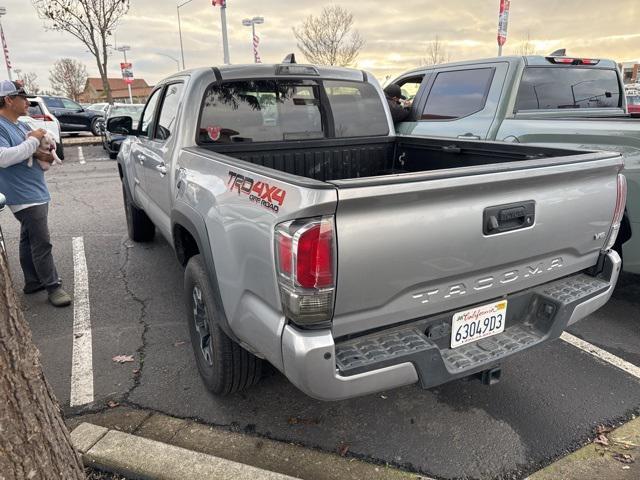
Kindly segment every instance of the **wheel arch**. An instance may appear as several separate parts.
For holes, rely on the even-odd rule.
[[[216,300],[216,320],[225,333],[236,342],[240,342],[231,329],[228,322],[226,313],[218,282],[213,255],[205,222],[198,212],[182,202],[176,202],[171,215],[171,229],[174,248],[178,261],[185,267],[189,259],[196,254],[202,255],[209,280],[214,290],[213,294]]]

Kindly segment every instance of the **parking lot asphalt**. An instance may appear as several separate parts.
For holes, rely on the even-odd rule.
[[[50,223],[58,269],[69,291],[75,290],[73,238],[82,238],[87,267],[92,349],[93,403],[71,406],[74,308],[57,310],[47,305],[45,293],[21,298],[42,358],[45,373],[68,417],[90,409],[96,411],[113,401],[261,436],[331,451],[347,444],[349,455],[384,464],[388,463],[437,478],[521,478],[593,439],[596,426],[619,424],[640,411],[640,379],[560,339],[505,361],[501,382],[488,388],[475,381],[459,381],[426,391],[414,386],[341,402],[324,403],[311,399],[297,390],[279,373],[270,374],[258,387],[223,399],[209,395],[199,379],[191,349],[182,298],[182,270],[166,241],[160,238],[149,244],[135,244],[128,239],[116,166],[98,145],[68,148],[65,165],[47,174],[52,195]],[[572,328],[570,333],[636,366],[640,366],[640,277],[624,274],[609,304]],[[8,210],[0,216],[17,292],[21,292],[22,280],[17,258],[18,223]],[[133,362],[116,363],[111,358],[121,355],[133,355]],[[79,147],[85,162],[79,162]]]

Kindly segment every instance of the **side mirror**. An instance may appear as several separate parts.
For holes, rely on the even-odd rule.
[[[85,112],[85,109],[84,108],[80,108],[76,110],[76,113],[81,113]]]
[[[6,198],[4,194],[0,193],[0,212],[3,211],[6,205]]]
[[[132,117],[128,116],[121,116],[108,119],[106,126],[106,130],[112,133],[126,135],[131,135],[133,132],[133,121]]]

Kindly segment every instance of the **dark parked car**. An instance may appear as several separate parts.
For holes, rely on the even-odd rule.
[[[79,104],[68,98],[52,96],[41,96],[48,108],[59,121],[61,125],[62,132],[69,132],[90,131],[96,136],[100,135],[101,131],[100,125],[103,119],[102,113],[97,111],[86,109]]]
[[[130,116],[133,120],[133,129],[137,129],[138,120],[141,116],[144,104],[115,104],[108,107],[104,118],[105,124],[110,118],[122,116]],[[108,132],[104,127],[102,130],[102,138],[103,148],[108,152],[110,159],[116,159],[119,150],[123,140],[125,139],[127,135],[123,133]]]

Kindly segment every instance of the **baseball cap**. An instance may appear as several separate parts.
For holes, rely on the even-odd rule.
[[[0,82],[0,97],[15,96],[24,96],[29,98],[33,98],[34,96],[27,93],[22,85],[19,84],[19,83],[8,80],[4,80]]]
[[[389,84],[388,86],[384,88],[384,91],[387,96],[392,98],[395,97],[405,100],[406,98],[402,93],[400,86],[396,84]]]

